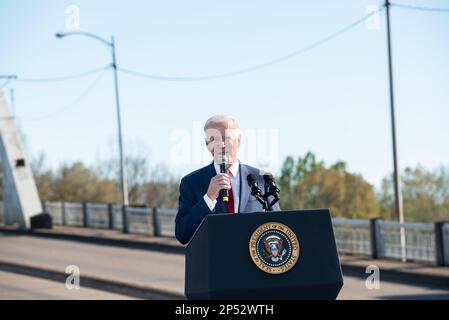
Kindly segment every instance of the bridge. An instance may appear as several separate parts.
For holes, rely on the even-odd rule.
[[[42,229],[31,232],[20,232],[13,226],[2,226],[0,213],[0,299],[184,299],[184,247],[173,238],[175,210],[147,208],[124,208],[118,205],[106,204],[45,202],[43,207],[51,214],[56,225],[52,230]],[[444,244],[437,245],[438,240],[447,241],[447,226],[438,224],[406,224],[398,226],[394,222],[334,219],[334,230],[340,255],[345,284],[337,299],[449,299],[449,268],[445,265],[445,253],[438,252]],[[65,286],[70,273],[65,273],[69,265],[79,269],[80,289],[70,289]],[[366,280],[371,274],[373,266],[379,269],[379,288],[368,285]],[[405,229],[407,262],[402,262],[400,242],[400,227]],[[438,229],[444,233],[438,235]]]

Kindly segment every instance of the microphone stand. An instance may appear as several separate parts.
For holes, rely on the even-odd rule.
[[[266,203],[267,211],[272,211],[272,207],[280,200],[279,193],[279,189],[277,188],[271,188],[266,182],[264,185],[265,193],[262,197],[264,198],[264,202]],[[273,196],[274,199],[268,204],[269,200],[268,198],[269,196]]]

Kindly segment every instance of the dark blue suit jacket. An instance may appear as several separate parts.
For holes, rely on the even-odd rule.
[[[209,209],[203,197],[207,192],[211,179],[216,173],[213,162],[207,166],[193,172],[182,178],[180,185],[179,207],[175,222],[175,236],[180,242],[184,244],[188,242],[205,216],[212,213],[227,213],[226,206],[219,197],[213,212]],[[239,204],[238,213],[254,212],[263,211],[262,205],[250,194],[249,186],[246,181],[248,174],[256,174],[260,188],[264,186],[263,175],[264,172],[256,168],[240,163],[239,168],[240,181]],[[276,211],[281,209],[277,203],[272,210]]]

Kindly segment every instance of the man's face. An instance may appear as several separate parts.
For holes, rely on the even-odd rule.
[[[237,159],[237,152],[240,145],[241,136],[238,129],[234,129],[226,122],[219,122],[215,123],[211,123],[206,131],[206,144],[209,151],[213,155],[214,161],[218,164],[222,164],[222,158],[223,152],[227,157],[226,164],[233,164]]]

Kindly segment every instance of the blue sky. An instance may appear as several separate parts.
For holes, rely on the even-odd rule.
[[[120,73],[119,77],[125,147],[126,152],[148,151],[151,166],[164,161],[177,175],[182,175],[209,162],[201,143],[201,136],[196,131],[210,115],[223,113],[230,114],[238,119],[243,130],[249,129],[261,133],[258,143],[264,145],[264,133],[272,133],[270,144],[277,144],[255,158],[245,159],[248,163],[277,173],[286,155],[300,156],[311,150],[328,164],[341,159],[347,162],[349,170],[360,173],[377,187],[383,176],[392,171],[392,161],[386,49],[385,18],[383,12],[380,16],[380,29],[370,29],[363,23],[327,43],[288,61],[236,77],[194,82],[155,81]],[[119,66],[142,72],[172,76],[200,76],[238,70],[282,56],[318,40],[364,16],[368,6],[379,4],[371,0],[312,1],[215,1],[207,0],[131,1],[25,1],[0,0],[0,74],[15,74],[24,78],[44,78],[74,74],[110,64],[110,53],[107,47],[89,38],[82,37],[54,38],[55,31],[66,31],[67,6],[76,5],[80,10],[80,30],[94,33],[103,37],[115,36]],[[399,164],[403,168],[420,163],[429,169],[449,163],[449,13],[435,13],[392,8],[392,29]],[[45,151],[49,166],[80,160],[90,164],[116,154],[117,131],[112,71],[108,70],[99,79],[97,74],[75,80],[46,83],[14,82],[3,88],[7,96],[13,87],[19,126],[26,135],[28,151],[32,156]],[[397,3],[449,8],[449,1],[398,1]],[[195,152],[180,162],[173,158],[180,146]],[[94,82],[96,86],[77,103],[65,109]],[[176,140],[180,133],[190,134],[187,140]],[[247,144],[241,147],[252,150]]]

